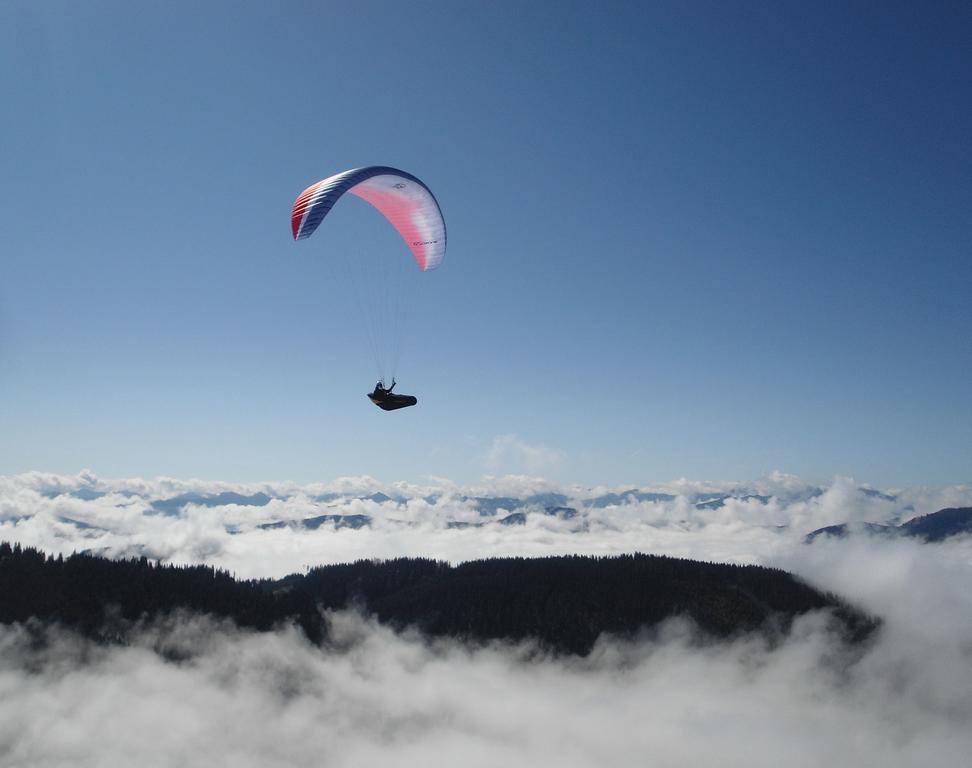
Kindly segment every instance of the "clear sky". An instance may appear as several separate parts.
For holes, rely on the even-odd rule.
[[[0,2],[0,473],[92,469],[100,474],[312,481],[357,473],[392,480],[523,472],[583,483],[647,483],[674,478],[749,479],[779,468],[812,479],[844,474],[882,485],[963,482],[972,479],[972,7],[967,3],[399,3]],[[449,246],[442,268],[415,281],[399,387],[421,399],[417,408],[386,415],[363,398],[375,375],[359,308],[335,264],[357,253],[408,253],[381,217],[358,199],[342,200],[312,239],[295,245],[289,231],[290,205],[304,187],[334,172],[371,163],[397,166],[420,176],[436,194],[448,224]]]

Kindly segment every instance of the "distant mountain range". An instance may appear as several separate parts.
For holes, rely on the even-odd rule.
[[[299,527],[310,530],[315,530],[327,523],[333,523],[336,529],[348,528],[357,529],[368,526],[371,521],[371,517],[363,514],[350,514],[346,515],[336,514],[327,514],[308,518],[295,523],[290,523],[283,521],[278,521],[259,525],[258,528],[264,530],[270,530],[291,527]]]
[[[805,537],[805,543],[810,543],[822,537],[828,536],[843,538],[853,534],[863,534],[877,536],[917,538],[927,542],[939,542],[954,536],[972,533],[972,507],[942,509],[933,513],[913,518],[900,525],[879,524],[870,522],[855,524],[846,523],[829,526],[815,530]]]
[[[526,524],[528,514],[535,513],[567,520],[575,518],[584,511],[638,503],[672,502],[678,497],[672,494],[631,490],[623,492],[612,492],[596,496],[576,506],[569,506],[570,497],[560,493],[533,494],[522,498],[507,496],[458,496],[453,500],[472,506],[484,520],[480,522],[458,521],[447,521],[447,529],[479,528],[494,522],[505,526]],[[153,503],[152,507],[168,514],[176,514],[187,504],[192,503],[213,506],[232,504],[263,506],[271,499],[263,493],[245,497],[238,494],[222,493],[211,497],[187,494]],[[295,521],[276,521],[260,525],[260,529],[298,528],[315,529],[330,521],[337,528],[361,528],[371,525],[372,517],[366,514],[328,514]],[[734,495],[719,493],[705,493],[695,495],[694,506],[700,509],[719,509],[729,501],[769,503],[772,497],[749,493]],[[316,501],[332,503],[356,500],[398,504],[407,503],[407,497],[395,497],[379,492],[364,496],[346,496],[331,494],[315,497]],[[423,500],[433,505],[440,497],[427,495]]]
[[[714,498],[698,501],[696,502],[695,507],[699,509],[718,509],[723,507],[729,499],[734,499],[745,502],[751,501],[755,500],[761,504],[768,504],[772,497],[763,495],[753,494],[739,496],[719,495]]]
[[[138,485],[113,487],[95,478],[84,478],[79,488],[56,482],[40,492],[49,499],[73,499],[95,503],[110,495],[126,500],[108,499],[107,505],[124,506],[130,500],[143,499],[142,514],[181,517],[192,507],[218,508],[235,507],[265,508],[256,516],[237,514],[226,526],[227,533],[236,534],[251,530],[297,529],[314,530],[323,527],[355,530],[372,526],[377,521],[396,522],[398,508],[418,501],[427,504],[438,524],[453,530],[481,528],[488,525],[523,526],[532,518],[553,518],[572,522],[571,529],[578,532],[589,530],[590,520],[597,511],[640,504],[680,503],[702,511],[714,511],[729,505],[785,505],[817,498],[827,492],[821,487],[800,484],[776,489],[773,493],[750,486],[736,486],[724,491],[692,490],[676,493],[632,488],[586,496],[550,491],[512,495],[458,494],[452,491],[438,491],[420,496],[391,488],[318,492],[298,488],[265,486],[260,490],[192,490],[169,495],[150,495]],[[87,519],[83,513],[72,511],[57,515],[58,521],[93,537],[99,532],[110,531],[95,515]],[[896,496],[860,485],[856,490],[864,497],[893,504]],[[839,535],[845,530],[839,525],[810,534],[810,540],[823,533]],[[310,507],[319,510],[302,518],[293,518],[293,510]],[[894,522],[911,507],[902,506],[894,510]],[[415,516],[404,515],[397,522],[406,527]],[[873,524],[869,530],[882,533],[880,524]],[[6,517],[15,522],[21,518]]]
[[[271,497],[264,493],[257,493],[250,495],[244,495],[233,492],[224,492],[210,495],[196,493],[188,493],[162,500],[153,501],[151,505],[153,509],[162,514],[177,515],[188,503],[207,507],[218,507],[232,504],[246,506],[265,506],[271,501]]]
[[[157,512],[163,514],[177,514],[188,505],[211,507],[234,505],[263,507],[275,498],[285,499],[287,495],[277,495],[260,492],[245,494],[229,491],[216,493],[188,492],[152,501],[151,506]],[[524,497],[504,496],[452,496],[454,500],[470,504],[484,516],[492,516],[504,511],[508,513],[525,508],[563,507],[579,501],[561,493],[549,492],[528,495]],[[625,491],[604,493],[582,501],[585,508],[597,509],[643,502],[670,502],[679,497],[675,494],[640,490],[634,488]],[[685,496],[699,508],[718,508],[731,499],[769,503],[771,496],[743,490],[735,493],[715,492],[689,493]],[[410,498],[402,494],[390,495],[379,491],[368,494],[342,493],[333,492],[314,495],[311,500],[322,503],[345,502],[354,500],[371,501],[380,504],[388,502],[405,503]],[[66,496],[86,501],[92,501],[108,495],[109,491],[84,486],[68,490],[60,489],[45,491],[44,495],[50,498]],[[800,496],[808,498],[822,494],[823,489],[808,488]],[[889,500],[894,498],[870,489],[862,488],[864,495],[876,495]],[[424,496],[426,503],[434,504],[442,497],[442,493]],[[139,495],[131,491],[110,491],[128,497]]]

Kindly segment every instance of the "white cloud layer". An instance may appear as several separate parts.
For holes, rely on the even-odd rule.
[[[843,522],[895,522],[947,506],[972,505],[972,486],[906,489],[886,493],[863,487],[844,477],[822,488],[778,472],[754,483],[715,485],[684,480],[647,489],[561,487],[531,476],[489,477],[465,488],[443,480],[422,487],[404,483],[382,484],[367,476],[301,486],[289,483],[233,484],[172,478],[104,480],[86,471],[74,477],[37,473],[0,477],[0,540],[16,541],[56,553],[90,550],[110,556],[146,555],[173,563],[210,563],[244,577],[279,577],[307,566],[376,557],[419,556],[458,561],[502,555],[536,556],[573,553],[606,554],[640,551],[724,562],[765,563],[800,549],[803,537],[816,528]],[[369,525],[354,530],[328,519],[310,528],[300,522],[326,516],[366,516]],[[514,511],[526,515],[522,525],[504,525],[499,521]],[[570,507],[577,513],[545,514],[545,508]]]
[[[89,548],[114,554],[149,552],[179,562],[211,562],[247,576],[279,575],[312,564],[378,556],[427,555],[456,561],[493,555],[648,551],[712,560],[760,563],[782,567],[881,616],[885,623],[873,646],[857,657],[836,645],[818,616],[807,616],[782,646],[771,650],[754,640],[698,648],[677,621],[657,636],[626,642],[604,637],[588,659],[535,658],[524,645],[475,647],[392,632],[350,612],[331,615],[336,646],[316,649],[292,629],[257,635],[197,617],[183,617],[146,628],[128,648],[96,648],[67,633],[40,649],[24,627],[0,627],[0,766],[231,765],[237,766],[482,765],[906,766],[966,764],[972,746],[972,539],[933,544],[863,538],[802,544],[803,535],[817,527],[850,520],[879,522],[905,519],[946,506],[972,505],[972,488],[906,489],[880,494],[843,478],[817,489],[784,474],[722,488],[686,481],[611,497],[624,489],[559,488],[529,477],[487,479],[475,487],[385,485],[363,477],[307,487],[272,483],[244,486],[168,479],[106,481],[93,476],[60,477],[38,473],[0,479],[0,538],[62,552]],[[370,516],[370,528],[260,528],[260,524],[302,520],[325,514]],[[507,508],[482,516],[485,495],[501,505],[534,496],[523,525],[502,525]],[[541,508],[559,491],[578,512],[572,516],[546,515]],[[160,513],[154,504],[187,494],[197,499]],[[211,504],[221,492],[246,503]],[[188,659],[166,662],[159,647]],[[486,523],[480,527],[449,528],[455,522]],[[711,502],[721,492],[737,497]]]
[[[659,636],[630,642],[603,639],[588,659],[534,658],[526,645],[472,647],[449,641],[429,642],[412,633],[398,635],[350,612],[331,615],[335,647],[315,648],[292,629],[257,635],[196,617],[180,618],[146,629],[130,648],[94,648],[68,634],[56,634],[50,646],[40,651],[22,627],[0,628],[0,763],[7,765],[359,766],[372,764],[408,766],[663,765],[732,766],[899,766],[964,764],[972,744],[972,606],[958,575],[969,576],[969,549],[938,546],[933,554],[914,542],[897,542],[889,549],[835,541],[812,552],[807,567],[841,588],[860,583],[853,591],[885,609],[886,624],[874,646],[858,659],[836,646],[817,615],[802,620],[784,646],[770,650],[754,639],[723,646],[695,647],[685,626],[673,622]],[[189,659],[178,663],[163,661],[159,648]],[[853,563],[843,572],[832,567],[841,562]]]

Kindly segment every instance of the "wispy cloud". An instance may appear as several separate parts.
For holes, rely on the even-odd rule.
[[[519,474],[542,475],[554,472],[561,466],[565,458],[564,452],[541,443],[530,443],[514,434],[505,434],[494,437],[484,454],[483,460],[486,471],[492,474]]]

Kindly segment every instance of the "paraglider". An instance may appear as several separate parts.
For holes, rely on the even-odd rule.
[[[380,408],[387,411],[396,410],[417,404],[417,398],[409,395],[393,394],[392,391],[396,383],[393,378],[391,386],[385,388],[383,380],[379,380],[376,384],[374,391],[368,395],[369,399]]]
[[[345,171],[326,178],[308,187],[297,197],[292,210],[291,223],[294,240],[304,240],[312,235],[339,199],[348,192],[368,202],[383,215],[404,241],[420,271],[424,273],[436,269],[442,262],[446,246],[446,230],[441,211],[433,194],[423,182],[410,173],[386,166],[370,166]],[[379,362],[381,377],[373,392],[368,395],[373,403],[384,410],[395,410],[417,404],[417,398],[408,395],[393,394],[394,377],[391,386],[385,390],[383,364]],[[386,335],[384,327],[373,334],[380,337],[373,347]]]

